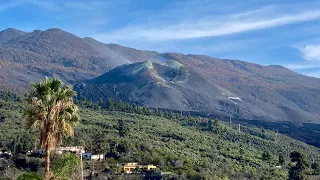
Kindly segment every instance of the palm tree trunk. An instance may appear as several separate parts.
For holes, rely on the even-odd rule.
[[[46,143],[45,159],[45,176],[44,180],[49,180],[50,178],[50,150],[49,143]]]

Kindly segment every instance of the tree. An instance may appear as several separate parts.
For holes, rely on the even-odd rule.
[[[104,108],[104,102],[102,98],[100,96],[99,101],[99,106],[100,108]]]
[[[71,86],[65,86],[62,81],[57,78],[46,78],[37,83],[32,84],[33,88],[30,92],[26,99],[26,105],[24,115],[28,128],[34,127],[39,134],[40,140],[40,147],[44,147],[46,152],[45,155],[45,178],[46,180],[50,178],[50,153],[53,148],[59,147],[62,141],[63,136],[72,136],[74,133],[73,129],[73,125],[78,122],[80,118],[78,114],[78,107],[74,104],[73,99],[76,93]]]
[[[212,120],[210,118],[208,121],[208,130],[213,132],[214,130],[214,125]]]
[[[118,122],[118,126],[119,136],[122,137],[126,136],[126,135],[128,132],[128,127],[126,125],[124,120],[122,119],[121,118]]]
[[[289,180],[303,180],[307,179],[307,174],[309,169],[309,165],[307,161],[306,161],[304,156],[298,152],[295,151],[290,154],[291,161],[294,163],[296,163],[296,165],[291,167],[289,171]]]
[[[107,105],[109,110],[112,110],[113,112],[115,104],[113,100],[112,99],[108,99]]]
[[[213,122],[210,118],[208,121],[208,130],[216,134],[219,134],[220,132],[220,125],[218,120],[216,120]]]
[[[278,161],[279,165],[283,165],[285,163],[285,159],[283,155],[281,154],[279,154]]]
[[[79,157],[78,159],[77,155],[70,153],[64,153],[54,162],[53,167],[54,178],[57,179],[75,179],[79,178],[79,167],[81,163]]]
[[[190,119],[191,117],[190,111],[188,111],[187,118]]]
[[[312,167],[311,165],[313,172],[314,175],[319,175],[320,173],[320,165],[316,162],[312,163]]]
[[[264,151],[262,154],[262,159],[267,161],[271,160],[272,156],[270,152],[268,151]]]

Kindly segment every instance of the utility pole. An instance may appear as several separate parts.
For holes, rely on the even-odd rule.
[[[83,153],[82,152],[84,151],[85,143],[83,140],[80,140],[80,144],[81,148],[80,152],[81,166],[81,180],[84,180],[83,165]]]
[[[82,148],[80,153],[81,159],[81,180],[84,180],[83,176],[84,178],[83,169],[83,159],[82,155],[83,157],[82,152]]]
[[[230,125],[232,122],[231,117],[230,115],[229,119]]]
[[[94,161],[92,159],[92,155],[93,155],[92,151],[93,153],[92,148],[92,140],[91,143],[91,157],[92,171],[92,177],[94,174]]]

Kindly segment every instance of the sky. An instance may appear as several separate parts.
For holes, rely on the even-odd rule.
[[[177,52],[187,54],[200,54],[223,59],[236,59],[266,65],[282,65],[301,74],[320,78],[320,0],[248,0],[242,1],[234,0],[122,0],[28,0],[1,0],[0,9],[0,31],[10,27],[30,32],[36,29],[43,30],[51,28],[60,28],[81,37],[92,37],[104,43],[114,43],[138,49],[162,52]]]

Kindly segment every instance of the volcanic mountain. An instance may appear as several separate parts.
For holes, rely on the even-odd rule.
[[[120,66],[98,77],[80,84],[75,85],[75,89],[79,92],[79,96],[84,96],[97,102],[101,98],[105,99],[110,98],[117,100],[127,101],[155,108],[159,108],[188,111],[203,112],[225,117],[231,116],[243,119],[255,119],[277,121],[317,122],[319,116],[314,116],[300,109],[291,109],[289,105],[274,106],[262,101],[255,101],[245,96],[240,96],[230,91],[218,84],[209,81],[184,65],[175,60],[171,60],[161,63],[149,61]]]

